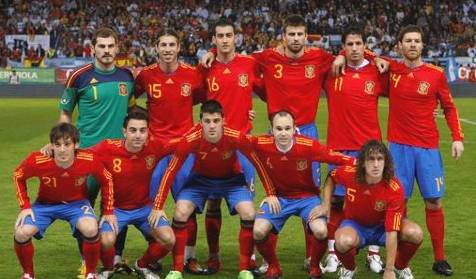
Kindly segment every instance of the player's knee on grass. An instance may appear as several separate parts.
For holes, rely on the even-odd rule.
[[[442,206],[442,199],[440,198],[434,198],[430,199],[425,199],[425,205],[427,209],[433,210],[437,210],[441,208]]]
[[[344,253],[345,253],[351,249],[354,248],[358,247],[359,243],[359,238],[357,233],[353,228],[349,227],[344,227],[338,229],[335,234],[335,247],[339,252]]]
[[[169,250],[173,250],[172,249],[175,244],[175,236],[171,227],[165,226],[164,227],[154,228],[152,231],[152,235],[157,242],[162,246]]]
[[[76,226],[80,233],[86,238],[92,238],[97,235],[98,235],[98,225],[96,219],[87,217],[84,217],[79,219]]]
[[[266,237],[270,232],[272,228],[272,224],[268,221],[264,219],[256,219],[254,224],[253,231],[253,238],[255,241],[259,241],[265,239]]]
[[[184,200],[179,200],[176,205],[175,211],[174,214],[174,219],[180,222],[187,222],[188,219],[194,211],[195,210],[195,206],[192,202]]]
[[[320,218],[313,220],[309,223],[309,227],[311,231],[315,238],[319,240],[325,240],[323,239],[327,238],[327,224],[324,219]]]
[[[400,235],[401,240],[415,244],[420,244],[423,240],[423,232],[420,226],[417,224],[413,222],[408,220],[404,220],[402,224]]]
[[[38,229],[34,226],[28,225],[24,225],[20,227],[19,227],[15,230],[15,234],[14,237],[17,242],[22,243],[28,242],[38,231]]]
[[[103,248],[104,249],[108,249],[112,247],[115,243],[116,239],[116,236],[114,232],[103,232],[105,233],[101,233],[101,245]]]

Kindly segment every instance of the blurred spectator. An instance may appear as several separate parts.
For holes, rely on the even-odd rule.
[[[131,59],[128,63],[135,65],[151,64],[155,61],[155,42],[160,31],[164,28],[174,28],[180,30],[182,44],[181,59],[194,63],[212,41],[209,30],[220,16],[228,17],[233,20],[237,31],[236,44],[238,52],[247,53],[276,45],[281,38],[283,21],[289,13],[298,13],[304,16],[308,24],[309,34],[320,34],[322,40],[311,42],[332,51],[339,51],[339,46],[330,45],[328,35],[340,34],[349,26],[362,26],[367,36],[369,48],[383,55],[395,55],[395,38],[401,26],[415,23],[424,29],[427,54],[432,57],[443,57],[451,55],[466,55],[475,41],[476,17],[476,7],[475,0],[442,0],[438,1],[424,0],[402,0],[398,1],[384,0],[367,0],[357,1],[335,0],[323,1],[285,0],[281,1],[271,0],[177,0],[154,1],[124,0],[110,1],[80,0],[17,0],[4,2],[0,15],[0,41],[4,41],[5,34],[26,34],[32,37],[39,34],[50,34],[50,50],[36,49],[38,59],[58,57],[91,57],[90,40],[92,33],[99,26],[110,26],[116,28],[120,35],[122,59]],[[9,52],[0,46],[0,61],[4,66],[6,57],[13,61],[20,61],[31,58],[31,45],[10,46]]]

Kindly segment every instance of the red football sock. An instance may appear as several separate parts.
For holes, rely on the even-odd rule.
[[[302,222],[304,235],[305,243],[306,255],[306,259],[310,257],[312,254],[312,250],[311,246],[313,235],[309,233],[309,230],[305,221],[303,220]]]
[[[328,239],[330,240],[334,240],[335,231],[337,230],[340,225],[340,224],[344,218],[344,214],[342,208],[339,206],[332,206],[331,209],[329,221],[327,225],[328,233]]]
[[[144,268],[148,266],[148,264],[151,264],[156,262],[165,256],[169,253],[169,250],[162,246],[157,242],[156,241],[153,241],[149,242],[148,248],[144,254],[138,261],[138,266],[142,268]]]
[[[316,268],[320,270],[322,272],[320,268],[319,264],[327,250],[327,238],[323,240],[319,240],[314,237],[315,236],[310,233],[308,234],[312,237],[310,238],[311,254],[311,259],[310,264],[311,268]]]
[[[242,270],[249,269],[250,265],[250,259],[253,252],[253,230],[254,220],[240,220],[241,227],[239,235],[240,253],[239,268],[240,272]]]
[[[260,241],[255,241],[255,242],[257,249],[266,261],[271,266],[279,267],[279,262],[276,253],[277,239],[277,235],[271,232],[266,238]]]
[[[221,214],[221,210],[216,211],[207,211],[205,220],[205,224],[207,239],[209,250],[209,255],[214,256],[218,255],[219,251],[219,239],[222,221]]]
[[[186,227],[188,232],[188,236],[186,246],[190,246],[194,247],[196,245],[197,235],[197,222],[196,215],[194,212],[189,218],[189,219],[187,222]]]
[[[14,241],[14,248],[18,259],[22,267],[24,273],[27,273],[34,277],[33,259],[34,253],[34,247],[32,243],[31,239],[24,243],[20,243],[15,240]]]
[[[181,222],[174,220],[173,221],[172,227],[176,238],[176,242],[173,249],[173,270],[181,272],[183,272],[184,266],[184,256],[185,244],[187,239],[188,233],[186,229],[186,222]]]
[[[112,270],[114,269],[114,265],[115,247],[113,246],[105,250],[101,249],[101,255],[100,253],[101,260],[105,269],[108,270]]]
[[[83,258],[85,262],[86,268],[86,274],[91,273],[96,273],[96,269],[100,256],[100,246],[99,237],[92,237],[94,238],[87,239],[83,239],[82,249],[83,251]]]
[[[355,259],[357,252],[356,248],[352,248],[352,249],[346,252],[347,253],[342,253],[337,249],[335,250],[336,254],[343,265],[346,269],[351,270],[355,270],[356,266]]]
[[[445,225],[443,208],[441,208],[434,210],[426,208],[425,210],[426,216],[426,222],[428,230],[429,231],[432,243],[434,256],[435,261],[443,260],[445,259],[444,244]]]
[[[420,244],[416,244],[404,241],[399,241],[397,250],[397,254],[395,262],[395,267],[400,270],[405,268],[408,267],[408,264],[411,259],[415,254],[419,247],[421,243]]]

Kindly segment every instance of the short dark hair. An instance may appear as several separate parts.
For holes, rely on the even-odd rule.
[[[281,110],[276,112],[275,112],[270,115],[269,118],[271,126],[272,128],[273,126],[273,120],[274,120],[276,116],[284,117],[286,116],[290,116],[292,118],[293,122],[294,125],[295,121],[295,118],[293,113],[289,111],[285,110]]]
[[[292,14],[288,16],[285,21],[283,30],[285,34],[286,32],[287,27],[291,26],[294,27],[299,27],[303,26],[305,27],[305,31],[307,34],[307,25],[305,19],[300,15],[296,14]]]
[[[423,31],[419,26],[415,25],[408,25],[401,28],[399,33],[398,36],[398,42],[402,42],[404,35],[408,33],[418,33],[421,35],[422,41],[424,37]]]
[[[49,135],[50,143],[52,144],[56,143],[60,139],[71,139],[71,141],[75,144],[79,142],[79,132],[77,128],[72,124],[64,122],[63,122],[54,126],[50,131]]]
[[[98,29],[97,29],[92,40],[92,45],[95,46],[97,42],[97,38],[106,38],[113,37],[115,41],[116,45],[119,41],[117,33],[111,28],[107,27],[102,27]]]
[[[208,100],[201,105],[200,112],[200,119],[202,119],[204,113],[210,113],[208,114],[218,113],[223,117],[224,115],[223,108],[221,104],[218,101],[214,100]]]
[[[214,24],[212,33],[214,37],[216,34],[216,28],[218,27],[222,27],[231,26],[233,30],[233,33],[235,33],[235,27],[233,23],[230,19],[222,17]]]
[[[360,35],[364,43],[366,43],[366,36],[362,28],[356,26],[352,26],[348,28],[347,28],[342,35],[341,40],[342,44],[345,45],[346,40],[349,35]]]
[[[145,109],[139,106],[136,106],[135,108],[128,113],[124,119],[123,124],[123,128],[126,129],[128,124],[130,120],[134,119],[135,120],[143,120],[147,122],[148,124],[149,119],[148,115]]]
[[[166,28],[159,32],[157,39],[156,45],[158,45],[161,37],[166,36],[172,36],[177,40],[177,44],[180,44],[180,40],[178,32],[175,30],[170,28]]]
[[[362,184],[366,184],[366,178],[365,162],[371,154],[379,153],[383,155],[385,163],[382,179],[386,182],[389,183],[394,176],[394,167],[392,157],[388,149],[385,144],[380,141],[374,140],[369,140],[363,145],[361,149],[357,160],[356,173],[356,179],[357,183]]]

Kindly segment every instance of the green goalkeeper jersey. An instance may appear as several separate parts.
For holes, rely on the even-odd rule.
[[[88,64],[72,72],[68,79],[62,96],[60,102],[60,109],[72,113],[76,106],[78,107],[78,114],[77,127],[80,133],[80,148],[86,148],[92,146],[104,139],[117,139],[123,137],[122,128],[123,121],[127,113],[128,107],[136,105],[132,92],[134,79],[132,74],[129,70],[115,67],[112,71],[101,71],[92,64]]]

